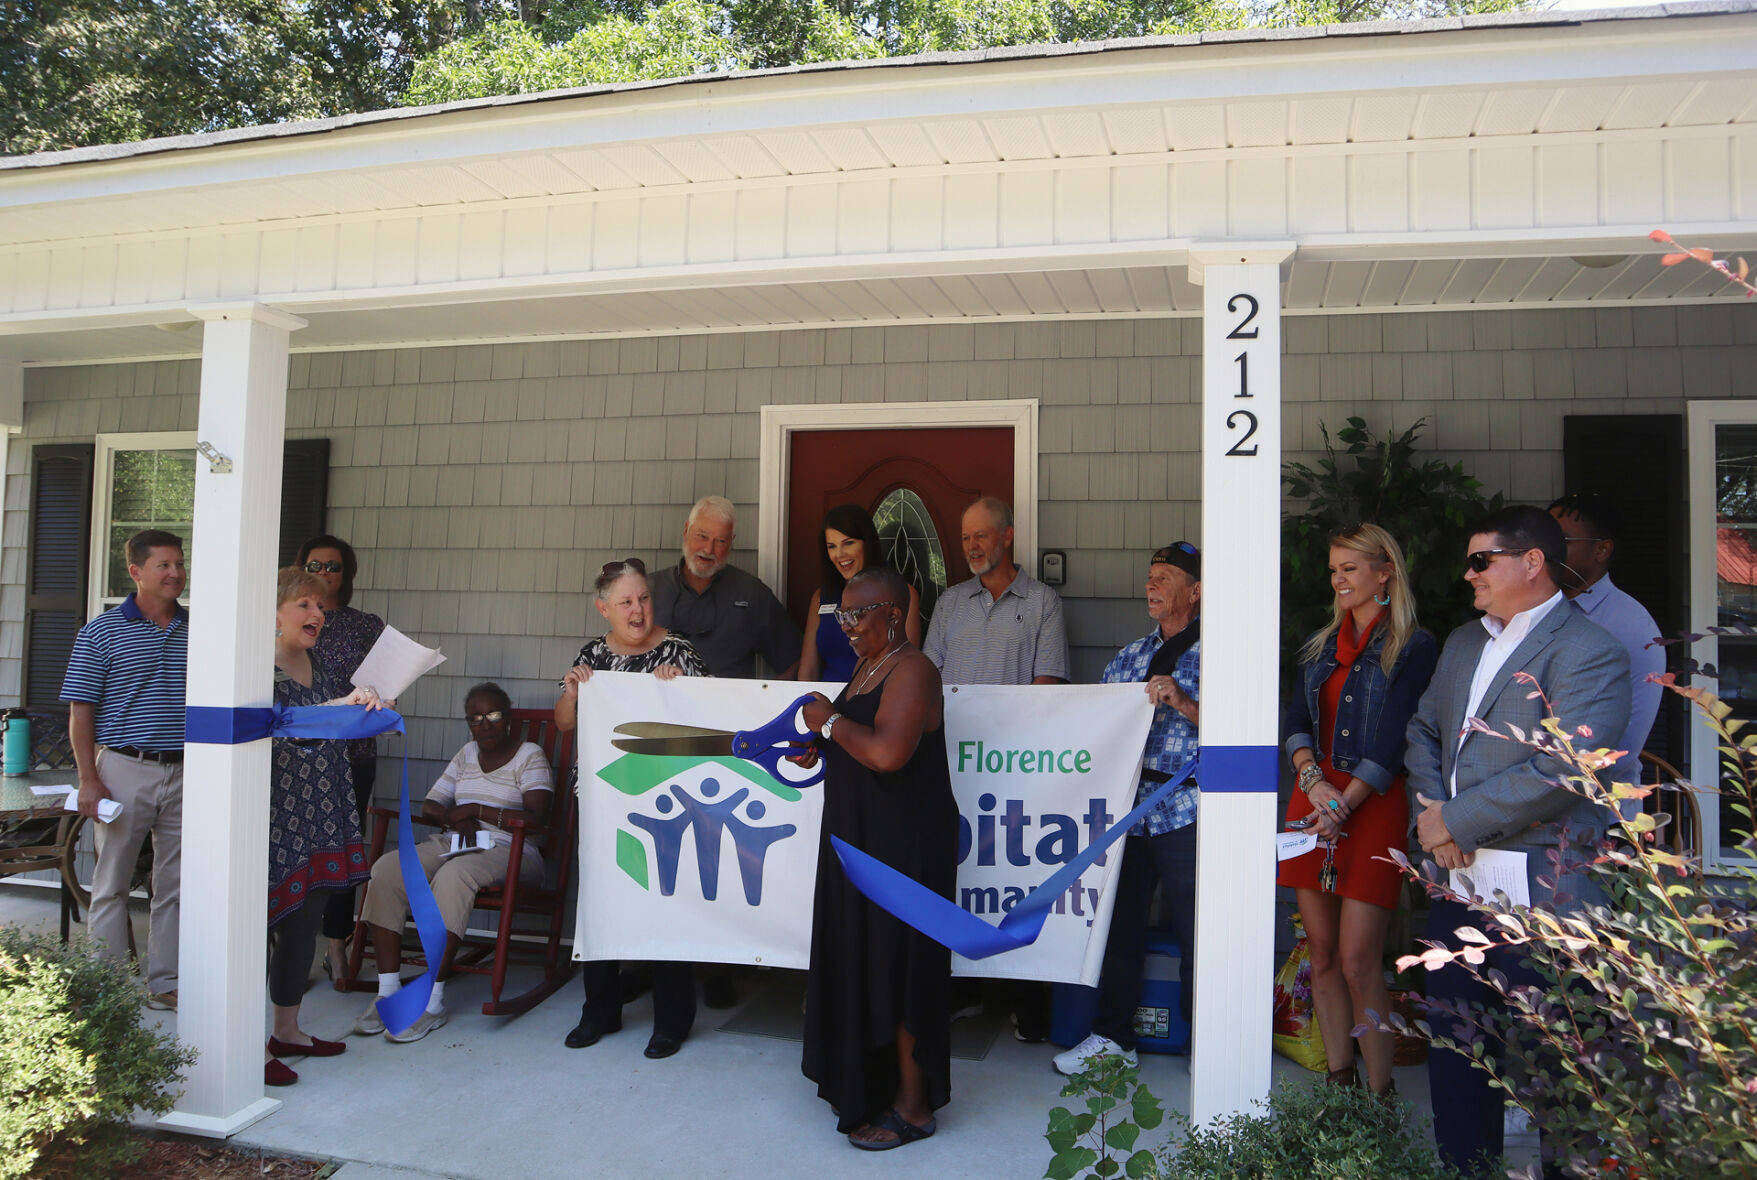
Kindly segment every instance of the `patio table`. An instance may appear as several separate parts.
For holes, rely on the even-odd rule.
[[[61,937],[64,943],[69,938],[71,917],[87,898],[76,877],[74,858],[82,817],[64,810],[62,796],[36,796],[31,789],[32,785],[77,784],[77,773],[71,768],[0,777],[0,832],[8,837],[26,823],[54,820],[53,838],[45,842],[14,845],[0,841],[0,878],[27,872],[58,870],[61,877]],[[46,839],[49,835],[45,830],[40,836]]]

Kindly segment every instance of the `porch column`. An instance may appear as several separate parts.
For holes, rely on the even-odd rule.
[[[259,707],[272,703],[273,623],[289,338],[305,321],[260,305],[244,303],[191,308],[205,322],[197,438],[221,457],[197,454],[193,527],[197,569],[191,588],[191,629],[186,701],[190,706]],[[265,981],[270,744],[266,739],[240,745],[192,744],[186,746],[178,1031],[181,1040],[199,1052],[175,1109],[159,1122],[167,1129],[216,1137],[229,1136],[279,1108],[280,1100],[264,1097]]]
[[[1280,264],[1293,254],[1292,243],[1241,243],[1192,246],[1189,275],[1204,288],[1203,348],[1201,753],[1194,1025],[1190,1116],[1198,1123],[1246,1108],[1270,1090],[1276,804],[1277,800],[1280,463]]]

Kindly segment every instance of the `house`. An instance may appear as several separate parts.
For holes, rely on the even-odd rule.
[[[1715,1],[1590,14],[1540,13],[1043,46],[600,87],[0,160],[0,419],[9,429],[0,575],[0,700],[52,701],[71,628],[120,592],[107,571],[112,540],[143,523],[117,472],[194,489],[145,498],[162,521],[193,527],[193,705],[253,706],[269,699],[271,587],[282,506],[351,540],[362,554],[359,604],[448,653],[449,664],[411,693],[410,757],[431,768],[452,751],[462,686],[494,677],[523,704],[545,703],[588,626],[590,571],[610,556],[673,557],[686,505],[703,493],[726,493],[743,509],[737,559],[787,594],[825,496],[909,488],[956,565],[942,506],[982,489],[1016,504],[1022,562],[1058,551],[1080,674],[1139,632],[1142,554],[1181,536],[1207,552],[1203,922],[1241,933],[1201,959],[1215,980],[1197,1027],[1196,1117],[1239,1108],[1267,1086],[1271,828],[1280,461],[1316,450],[1322,427],[1355,413],[1381,429],[1427,418],[1434,447],[1513,499],[1543,501],[1582,479],[1651,496],[1649,586],[1697,629],[1718,618],[1717,538],[1757,524],[1746,498],[1757,420],[1757,311],[1705,267],[1662,267],[1649,230],[1722,252],[1757,248],[1757,7]],[[261,744],[190,747],[185,839],[222,851],[187,868],[182,1035],[202,1052],[171,1126],[225,1135],[274,1108],[260,1090],[261,860],[266,807],[267,747]],[[1742,641],[1703,655],[1741,673],[1754,648]],[[1693,764],[1714,766],[1708,738],[1695,738]]]

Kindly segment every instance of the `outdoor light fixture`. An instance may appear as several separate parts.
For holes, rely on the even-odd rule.
[[[210,443],[203,441],[197,441],[196,446],[197,451],[210,462],[210,474],[227,474],[233,471],[233,461],[221,453]]]

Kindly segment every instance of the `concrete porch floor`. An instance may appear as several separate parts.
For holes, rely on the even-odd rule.
[[[244,1131],[231,1142],[281,1153],[343,1161],[338,1180],[414,1175],[502,1180],[557,1176],[746,1178],[783,1176],[1040,1177],[1051,1156],[1042,1135],[1063,1081],[1050,1067],[1053,1046],[1021,1044],[1003,1029],[982,1061],[952,1061],[953,1101],[940,1112],[936,1137],[892,1152],[866,1153],[850,1148],[799,1068],[799,1043],[718,1031],[733,1012],[699,1009],[695,1031],[678,1056],[657,1063],[641,1056],[652,1025],[646,996],[624,1009],[624,1030],[585,1050],[568,1050],[561,1041],[578,1017],[577,982],[521,1018],[482,1017],[487,980],[462,976],[446,988],[451,1022],[419,1043],[396,1045],[379,1038],[348,1037],[349,1051],[334,1059],[291,1059],[300,1083],[271,1092],[285,1103],[279,1111]],[[314,1035],[341,1039],[369,996],[338,993],[321,981],[306,994],[303,1024]],[[10,884],[0,888],[0,923],[54,928],[58,914],[54,892]],[[1142,1079],[1170,1110],[1185,1108],[1189,1086],[1188,1058],[1142,1055]],[[1398,1070],[1397,1089],[1419,1112],[1428,1109],[1425,1069]],[[1309,1084],[1316,1076],[1277,1056],[1275,1078]],[[741,1001],[763,984],[759,975],[740,974]],[[1165,1142],[1164,1128],[1142,1139],[1145,1147]],[[136,914],[136,942],[145,936],[144,912]],[[148,1016],[169,1025],[174,1015],[148,1011]]]

